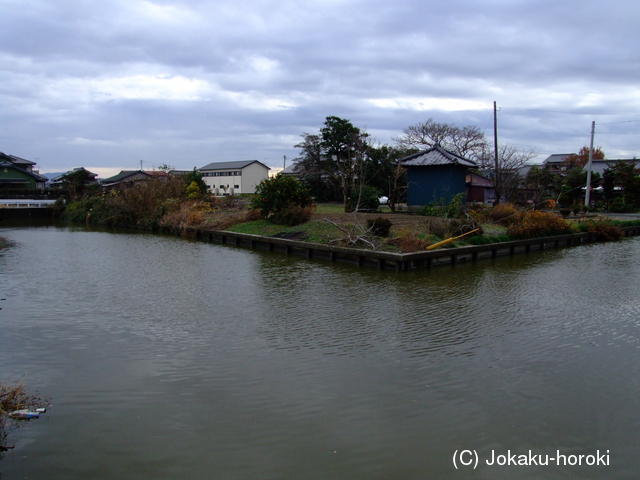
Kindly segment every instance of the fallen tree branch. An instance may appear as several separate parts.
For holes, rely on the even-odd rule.
[[[351,228],[347,229],[332,220],[326,219],[324,220],[335,227],[345,235],[345,238],[331,240],[329,243],[334,243],[345,242],[349,245],[356,245],[360,243],[363,243],[369,246],[375,251],[379,246],[375,240],[375,235],[373,234],[374,224],[369,229],[365,229],[354,211],[354,223],[350,224]]]

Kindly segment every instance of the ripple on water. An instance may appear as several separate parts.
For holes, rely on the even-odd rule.
[[[29,377],[55,396],[58,417],[39,432],[53,448],[48,457],[37,455],[43,471],[63,465],[75,469],[79,450],[89,469],[107,458],[116,478],[125,477],[136,457],[151,465],[146,478],[190,477],[264,478],[265,471],[273,478],[318,478],[397,477],[401,464],[414,478],[450,478],[450,453],[463,441],[485,448],[571,445],[572,449],[607,443],[637,467],[624,448],[638,444],[634,413],[638,408],[638,366],[636,348],[640,326],[638,243],[595,245],[399,275],[161,237],[55,233],[51,236],[15,231],[19,249],[1,259],[0,284],[8,292],[1,315],[0,359],[7,373],[29,371]],[[167,444],[171,449],[171,471],[152,467],[165,464]],[[433,476],[433,464],[443,471]],[[19,468],[29,468],[19,457]]]

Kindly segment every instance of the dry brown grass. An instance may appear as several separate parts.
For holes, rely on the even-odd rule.
[[[500,204],[490,208],[485,207],[485,208],[475,211],[475,217],[482,223],[494,223],[506,226],[510,225],[516,218],[520,211],[517,207],[509,203]]]
[[[22,381],[13,383],[7,382],[0,384],[0,416],[4,417],[5,416],[16,410],[38,408],[46,405],[46,401],[37,394],[27,392]]]
[[[397,232],[397,236],[388,240],[387,243],[398,247],[402,253],[410,253],[424,250],[425,248],[433,243],[426,237],[421,237],[420,234],[406,227],[401,227]]]
[[[6,446],[7,435],[18,426],[19,420],[15,420],[10,417],[11,413],[17,410],[27,409],[32,410],[46,406],[46,402],[38,395],[27,392],[21,380],[20,382],[12,383],[7,382],[0,384],[0,458],[2,458],[3,452],[13,448],[13,446]]]

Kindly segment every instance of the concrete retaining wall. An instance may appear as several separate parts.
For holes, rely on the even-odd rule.
[[[581,233],[557,236],[513,241],[485,245],[454,248],[444,248],[428,251],[403,254],[341,247],[277,238],[223,231],[212,231],[200,229],[189,229],[189,233],[200,240],[209,242],[277,252],[301,256],[376,268],[384,270],[406,271],[429,268],[441,265],[450,265],[465,262],[473,262],[483,259],[529,252],[539,250],[585,244],[597,241],[596,235],[586,233]],[[625,236],[640,235],[640,227],[623,227]]]

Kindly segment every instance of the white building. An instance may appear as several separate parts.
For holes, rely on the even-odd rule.
[[[212,193],[216,195],[253,194],[257,185],[263,180],[268,178],[270,168],[256,160],[247,160],[245,161],[236,161],[212,163],[198,169],[199,172],[203,174],[203,179]]]

